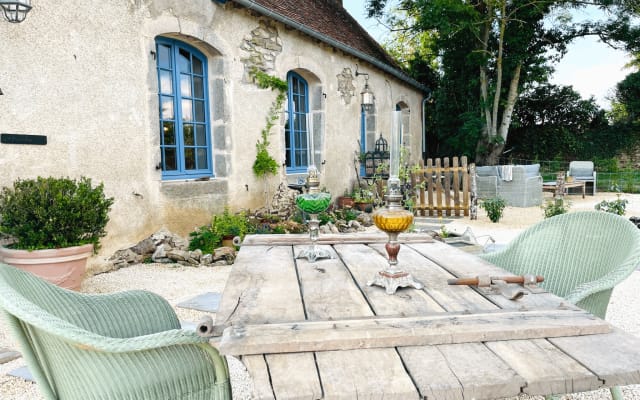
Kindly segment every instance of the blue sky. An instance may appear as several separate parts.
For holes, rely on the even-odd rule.
[[[633,71],[622,68],[629,60],[626,53],[611,48],[604,44],[600,43],[594,38],[588,38],[580,39],[571,44],[568,52],[562,60],[556,67],[556,72],[551,79],[552,83],[572,86],[584,98],[595,97],[597,102],[600,106],[609,109],[610,105],[606,98],[618,82]],[[365,18],[364,0],[343,0],[344,6],[374,38],[381,42],[387,33],[386,29],[374,20]],[[580,18],[582,15],[574,15],[574,18]]]

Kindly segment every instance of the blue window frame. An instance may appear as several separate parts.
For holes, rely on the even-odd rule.
[[[211,148],[207,78],[207,59],[200,51],[184,43],[166,38],[157,38],[156,44],[160,125],[160,144],[163,179],[176,179],[208,177],[212,176]]]
[[[293,72],[289,72],[287,77],[288,83],[288,107],[287,122],[285,126],[286,160],[287,173],[291,173],[306,172],[308,165],[308,150],[309,130],[307,117],[309,108],[308,105],[308,84],[301,76]]]

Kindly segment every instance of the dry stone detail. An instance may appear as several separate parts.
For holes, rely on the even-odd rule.
[[[275,70],[275,62],[277,57],[282,51],[282,43],[277,29],[273,23],[269,21],[261,20],[258,27],[245,36],[239,48],[244,51],[246,55],[240,58],[245,67],[244,72],[244,80],[248,82],[251,81],[250,71],[254,68],[269,73]]]
[[[106,272],[115,270],[135,264],[151,261],[157,263],[176,263],[187,266],[206,266],[229,265],[234,263],[236,253],[234,248],[222,247],[215,250],[213,254],[203,254],[202,250],[189,251],[189,244],[187,240],[167,230],[163,229],[143,240],[135,245],[125,249],[119,250],[109,258],[108,262],[100,272]]]

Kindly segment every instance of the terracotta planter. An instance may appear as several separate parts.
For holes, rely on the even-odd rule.
[[[355,202],[355,208],[359,210],[364,212],[371,213],[373,210],[373,203],[369,202]]]
[[[93,244],[86,245],[57,249],[50,249],[29,251],[25,250],[14,250],[0,246],[0,261],[5,263],[32,273],[61,287],[73,290],[79,290],[86,268],[87,259],[93,254]]]
[[[230,235],[232,236],[224,236],[221,241],[222,246],[225,247],[235,248],[234,241],[234,236]]]
[[[337,204],[339,208],[352,207],[354,206],[354,202],[352,197],[344,196],[339,196],[337,199]]]

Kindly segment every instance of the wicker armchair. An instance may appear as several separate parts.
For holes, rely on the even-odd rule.
[[[632,223],[623,217],[604,212],[586,211],[564,214],[549,218],[523,231],[503,249],[497,252],[481,254],[482,258],[504,269],[517,274],[534,274],[544,276],[545,280],[541,285],[549,291],[569,301],[599,317],[604,318],[612,291],[615,285],[627,278],[640,263],[640,230]]]
[[[150,292],[132,291],[102,295],[83,294],[62,289],[28,273],[0,263],[0,307],[21,346],[22,353],[41,391],[46,399],[224,399],[231,399],[228,368],[225,359],[203,338],[192,332],[181,330],[179,322],[172,308],[164,299]]]

